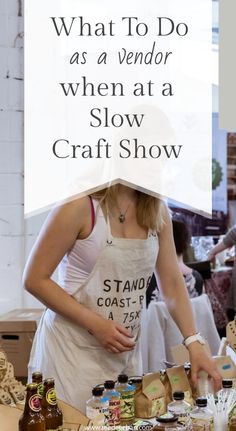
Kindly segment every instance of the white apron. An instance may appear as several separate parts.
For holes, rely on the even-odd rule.
[[[107,240],[99,255],[96,263],[91,273],[87,279],[73,295],[78,302],[95,311],[107,319],[112,319],[128,328],[136,340],[136,345],[133,351],[116,354],[107,352],[88,331],[73,323],[50,310],[46,310],[41,320],[34,339],[29,365],[29,378],[35,370],[42,370],[44,378],[51,377],[55,378],[58,397],[85,413],[85,402],[90,398],[92,388],[108,379],[116,379],[118,374],[123,373],[130,375],[140,375],[142,371],[140,336],[140,323],[142,306],[145,306],[145,292],[155,266],[158,250],[158,239],[156,234],[149,232],[148,238],[143,240],[116,238],[112,238],[109,221],[107,227]]]

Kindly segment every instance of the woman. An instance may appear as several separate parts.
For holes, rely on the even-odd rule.
[[[208,258],[210,261],[214,261],[217,255],[223,251],[232,247],[235,246],[235,252],[236,250],[236,225],[234,225],[226,234],[221,241],[220,241],[212,248],[208,254]],[[233,269],[230,296],[228,299],[228,308],[227,313],[229,320],[233,320],[235,315],[236,309],[236,261],[235,259]]]
[[[210,251],[208,254],[208,259],[212,261],[213,260],[214,260],[217,254],[227,249],[233,247],[231,246],[236,246],[236,225],[234,225],[227,233],[222,240],[217,243]]]
[[[34,340],[29,367],[30,372],[39,369],[43,371],[45,377],[53,375],[56,379],[57,391],[60,398],[83,411],[93,386],[107,379],[115,379],[120,372],[134,375],[142,372],[139,332],[141,310],[147,286],[156,264],[160,284],[169,310],[185,338],[196,333],[196,330],[186,289],[179,271],[173,242],[171,222],[167,210],[159,200],[122,185],[118,185],[102,191],[91,198],[87,196],[64,205],[54,210],[49,217],[30,256],[24,278],[26,289],[43,302],[48,308],[41,321]],[[214,362],[208,355],[202,345],[198,341],[190,343],[189,350],[193,369],[193,378],[196,382],[198,369],[205,369],[214,379],[217,387],[221,382]],[[51,277],[59,263],[59,280],[56,284]]]

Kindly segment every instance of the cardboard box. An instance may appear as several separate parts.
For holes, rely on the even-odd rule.
[[[27,377],[27,367],[32,343],[37,326],[44,309],[16,309],[0,317],[0,346],[7,354],[8,361],[12,363],[14,367],[16,377]]]

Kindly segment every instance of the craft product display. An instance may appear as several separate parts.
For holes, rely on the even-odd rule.
[[[210,393],[203,397],[199,397],[194,401],[190,381],[190,367],[178,366],[159,373],[152,373],[139,377],[129,377],[124,374],[117,376],[117,382],[108,380],[91,389],[92,397],[86,402],[86,414],[90,422],[87,429],[108,430],[118,430],[159,431],[218,431],[235,431],[236,417],[236,391],[233,387],[233,382],[229,379],[224,379],[221,390],[215,396]],[[27,385],[27,395],[24,412],[19,423],[19,431],[28,431],[28,427],[24,427],[29,417],[36,422],[32,431],[61,431],[63,426],[62,412],[58,408],[53,378],[42,380],[43,376],[38,372],[33,375],[34,383]],[[147,416],[151,422],[144,420]],[[178,391],[172,392],[177,387]]]
[[[134,403],[135,418],[133,422],[134,429],[137,429],[135,420],[141,420],[140,426],[149,431],[153,428],[154,431],[163,431],[167,430],[176,431],[236,431],[236,391],[233,387],[233,382],[229,379],[223,379],[222,384],[222,388],[217,394],[207,393],[204,397],[195,390],[193,391],[191,385],[191,367],[189,366],[176,366],[158,373],[151,373],[143,376],[135,377],[119,376],[116,387],[127,382],[131,383],[135,390],[133,399]],[[213,389],[207,380],[207,375],[202,374],[200,377],[201,381],[200,387],[209,388]],[[98,389],[100,390],[100,397],[106,400],[106,393],[109,399],[109,391],[100,384]],[[92,423],[97,426],[102,416],[98,414],[97,418],[94,417]],[[224,368],[223,364],[229,362],[228,358],[221,357],[219,363]],[[109,420],[103,415],[103,426],[109,425]],[[104,382],[105,387],[110,386],[114,387],[114,382]],[[145,418],[149,418],[151,423],[145,424]],[[173,392],[175,388],[179,389]]]
[[[229,356],[221,356],[216,358],[218,369],[223,377],[221,390],[214,394],[212,385],[205,373],[200,373],[198,388],[194,387],[191,380],[191,366],[188,364],[184,366],[174,366],[165,370],[140,376],[128,376],[120,373],[115,380],[107,380],[92,388],[91,389],[91,396],[86,403],[86,417],[84,416],[86,431],[92,430],[111,431],[166,431],[236,431],[236,391],[235,387],[236,375],[236,366]],[[14,410],[21,407],[21,418],[17,420],[19,426],[9,431],[85,431],[79,425],[73,424],[68,428],[70,420],[65,420],[63,429],[63,414],[57,400],[54,377],[45,379],[40,370],[32,374],[32,382],[26,387],[15,379],[13,366],[8,361],[4,352],[0,350],[0,404]]]

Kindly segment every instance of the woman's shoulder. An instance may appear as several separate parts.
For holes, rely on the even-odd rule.
[[[74,199],[70,201],[64,202],[54,208],[51,213],[52,215],[65,216],[73,217],[73,216],[82,218],[83,216],[87,216],[87,215],[90,211],[90,200],[89,196],[85,196],[80,198]]]
[[[52,210],[49,215],[46,223],[46,227],[51,229],[54,232],[59,232],[59,230],[62,234],[65,230],[69,235],[69,232],[76,234],[82,230],[83,230],[87,223],[90,216],[91,212],[90,200],[88,196],[84,196],[84,197],[77,199],[72,200],[68,202],[64,202],[59,205],[55,206]]]

